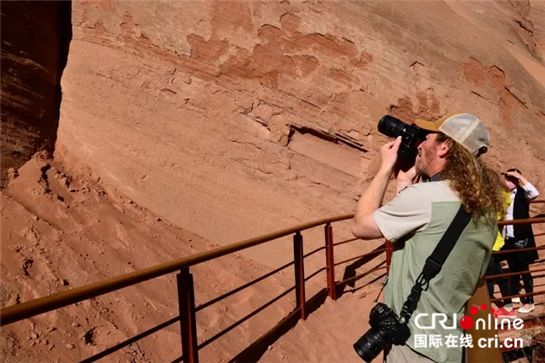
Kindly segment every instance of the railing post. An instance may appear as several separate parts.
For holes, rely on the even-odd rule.
[[[393,250],[393,246],[391,242],[387,240],[385,241],[386,253],[386,260],[387,274],[389,274],[389,270],[390,268]]]
[[[327,278],[328,295],[334,302],[337,298],[336,293],[336,287],[334,265],[334,255],[333,236],[333,232],[331,224],[327,223],[324,228],[325,232],[325,246],[326,256]]]
[[[304,269],[303,244],[303,238],[299,230],[294,235],[293,239],[294,247],[294,259],[295,275],[296,297],[296,307],[299,307],[301,312],[301,319],[304,320],[306,319],[305,303],[306,303],[305,294]]]
[[[465,362],[470,363],[477,363],[484,362],[497,363],[504,362],[501,348],[491,346],[483,347],[478,346],[475,342],[480,342],[482,338],[485,342],[493,341],[498,337],[496,328],[489,323],[488,329],[486,329],[486,323],[484,329],[477,329],[477,325],[473,325],[464,332],[473,338],[473,347],[468,347],[464,349],[465,358]],[[495,321],[493,313],[485,307],[491,306],[488,291],[486,286],[485,279],[481,279],[478,283],[477,287],[473,295],[466,304],[466,309],[465,313],[477,321],[477,319],[482,319],[486,322]],[[481,307],[484,303],[485,309],[479,308],[477,314],[469,313],[470,308],[473,306]]]
[[[181,331],[182,350],[183,360],[184,363],[198,363],[198,349],[196,327],[195,305],[193,276],[189,271],[189,266],[181,269],[180,273],[177,276],[177,283],[179,304]]]

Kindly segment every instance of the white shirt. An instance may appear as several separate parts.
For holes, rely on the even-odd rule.
[[[534,199],[538,197],[539,193],[535,187],[530,183],[528,182],[522,187],[525,191],[525,198],[529,201]],[[506,220],[513,220],[514,205],[514,201],[517,191],[517,187],[511,191],[510,198],[510,203],[507,209],[506,214]],[[504,238],[514,238],[514,229],[513,225],[506,225],[503,231]]]

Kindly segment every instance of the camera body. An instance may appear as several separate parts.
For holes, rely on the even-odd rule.
[[[398,345],[404,345],[411,335],[410,329],[407,323],[403,323],[399,317],[386,305],[382,303],[377,303],[371,311],[369,321],[371,328],[354,344],[354,348],[360,357],[366,362],[370,362],[383,350],[391,344]]]
[[[401,144],[398,151],[398,155],[400,159],[415,159],[418,151],[417,148],[420,143],[425,140],[426,136],[429,132],[420,128],[415,125],[409,125],[394,117],[389,115],[385,115],[380,120],[378,124],[378,131],[387,136],[394,138],[401,136],[402,138]]]

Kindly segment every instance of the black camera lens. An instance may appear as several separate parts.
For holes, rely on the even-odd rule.
[[[383,134],[392,138],[396,138],[400,136],[402,138],[398,153],[399,158],[415,162],[414,161],[418,153],[417,149],[419,145],[425,138],[428,131],[422,129],[414,125],[409,125],[394,117],[389,115],[385,115],[380,120],[378,124],[378,131]]]
[[[353,346],[359,356],[366,362],[371,362],[387,345],[391,343],[390,335],[392,326],[390,320],[395,319],[395,315],[388,306],[382,303],[377,303],[370,312],[369,320],[371,327]]]
[[[378,354],[386,348],[390,342],[390,340],[383,337],[384,331],[377,331],[372,329],[372,328],[366,332],[353,346],[358,355],[366,362],[370,363],[374,359],[378,356]]]
[[[393,138],[397,138],[399,136],[403,136],[404,130],[408,125],[397,118],[387,115],[381,118],[378,124],[378,128],[379,132],[385,135]]]

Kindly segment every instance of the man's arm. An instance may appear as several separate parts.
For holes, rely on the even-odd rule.
[[[520,174],[516,172],[508,172],[506,174],[515,178],[518,180],[519,184],[525,191],[525,196],[528,201],[532,200],[538,197],[540,194],[537,190],[525,177]]]
[[[381,169],[373,179],[371,183],[359,199],[352,225],[352,232],[356,237],[364,239],[373,239],[383,237],[381,232],[373,217],[373,212],[379,208],[381,204],[392,173]]]
[[[537,198],[540,194],[538,191],[531,183],[528,182],[523,185],[523,189],[525,190],[525,195],[527,199],[529,201]]]
[[[356,237],[364,239],[374,239],[382,237],[383,235],[375,221],[372,214],[380,207],[397,159],[397,152],[402,139],[399,137],[394,141],[383,146],[380,151],[381,157],[381,167],[369,186],[362,194],[358,202],[352,226],[352,232]]]

